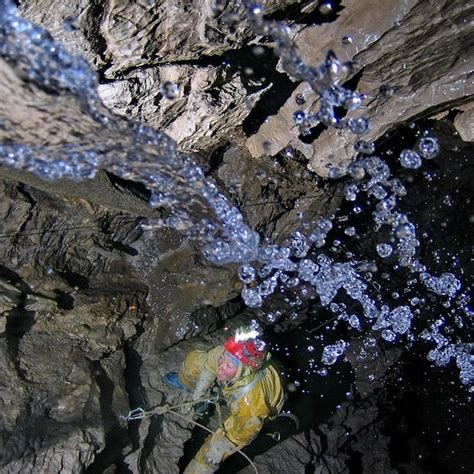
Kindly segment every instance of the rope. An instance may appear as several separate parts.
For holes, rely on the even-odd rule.
[[[166,405],[159,406],[147,411],[140,407],[130,411],[127,416],[121,416],[120,418],[126,421],[132,421],[151,417],[155,415],[163,415],[167,413],[171,413],[207,431],[213,436],[216,432],[210,429],[204,425],[174,410],[177,409],[191,406],[204,401],[210,401],[214,403],[218,406],[218,399],[214,400],[210,400],[208,396],[203,398],[195,401],[187,402],[172,406]],[[236,448],[232,453],[237,452],[247,460],[254,470],[255,474],[259,474],[256,466],[250,458],[240,449]],[[218,411],[220,419],[220,407]]]

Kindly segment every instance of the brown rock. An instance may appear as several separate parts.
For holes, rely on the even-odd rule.
[[[454,125],[460,136],[463,141],[470,142],[474,141],[474,102],[469,102],[464,106],[458,107],[460,112],[456,116],[454,120]]]
[[[348,117],[367,116],[371,122],[370,130],[364,140],[375,140],[398,125],[420,117],[429,117],[467,100],[474,92],[473,82],[468,79],[469,65],[472,61],[472,49],[467,46],[470,36],[469,25],[465,20],[468,6],[462,0],[440,4],[436,2],[412,2],[395,5],[391,2],[349,2],[334,24],[307,28],[297,35],[295,40],[305,61],[313,66],[318,65],[329,48],[335,50],[343,60],[355,59],[354,72],[362,73],[357,88],[368,97],[364,108],[348,114]],[[292,114],[295,109],[294,99],[297,94],[305,91],[302,85],[293,94],[276,117],[270,119],[255,136],[249,138],[247,145],[254,156],[260,156],[264,153],[262,143],[278,135],[276,143],[271,150],[271,154],[288,145],[298,149],[309,159],[309,168],[326,177],[330,166],[346,166],[354,156],[353,143],[359,138],[346,130],[325,130],[315,139],[310,148],[296,144],[296,129],[292,120]],[[378,91],[383,84],[395,88],[395,94],[391,96],[381,96]],[[350,36],[353,42],[342,46],[342,36]],[[287,122],[287,132],[281,137],[284,127],[283,122]],[[315,109],[317,104],[309,103],[307,107]],[[315,44],[323,44],[324,48],[314,48]]]

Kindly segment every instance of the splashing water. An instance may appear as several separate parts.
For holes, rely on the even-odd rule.
[[[242,299],[250,307],[259,309],[276,290],[296,287],[302,282],[314,288],[323,305],[330,308],[340,289],[361,306],[361,315],[352,314],[345,319],[350,327],[360,330],[368,323],[388,343],[410,334],[414,315],[408,306],[402,305],[392,309],[378,303],[369,294],[368,285],[360,273],[362,263],[352,258],[337,263],[322,252],[314,258],[309,256],[310,250],[323,248],[334,224],[328,218],[307,223],[304,230],[295,231],[286,245],[261,245],[259,235],[244,223],[242,215],[203,173],[190,156],[181,154],[172,139],[144,125],[115,116],[103,107],[97,94],[97,79],[84,59],[71,55],[44,30],[22,19],[10,0],[0,4],[0,57],[20,81],[20,86],[33,83],[41,94],[53,90],[63,104],[74,103],[85,125],[77,131],[64,125],[63,140],[52,140],[53,132],[44,131],[43,141],[35,143],[26,121],[14,142],[0,144],[0,162],[10,167],[35,173],[43,179],[54,180],[62,178],[80,180],[93,178],[99,169],[105,169],[122,178],[143,183],[151,193],[149,206],[166,210],[168,217],[147,221],[146,230],[169,226],[202,243],[203,256],[213,264],[224,265],[235,262],[243,264],[238,273],[243,284]],[[406,215],[397,210],[398,199],[406,195],[406,190],[398,178],[392,177],[390,167],[376,153],[374,144],[358,140],[355,151],[361,155],[346,170],[335,167],[330,170],[330,177],[338,178],[348,172],[349,180],[345,188],[345,198],[354,203],[360,195],[373,196],[378,200],[372,216],[377,229],[389,229],[392,244],[378,244],[376,251],[383,258],[395,258],[400,266],[419,276],[420,282],[430,291],[451,300],[460,292],[461,282],[450,272],[437,277],[429,274],[425,266],[416,257],[419,244],[415,226]],[[275,42],[275,52],[281,59],[283,68],[297,81],[306,81],[320,99],[318,112],[310,116],[298,111],[293,118],[304,136],[318,123],[337,128],[346,128],[359,136],[371,127],[366,118],[338,118],[337,109],[354,110],[362,104],[363,96],[340,86],[350,75],[350,65],[342,64],[331,51],[319,68],[307,66],[298,55],[285,25],[265,19],[263,7],[244,1],[249,22],[255,33],[272,37]],[[419,338],[437,345],[427,356],[438,365],[445,365],[454,358],[459,368],[461,380],[466,386],[474,383],[472,344],[456,343],[440,333],[442,324],[420,333]],[[415,150],[407,149],[400,154],[400,162],[404,168],[416,169],[422,166],[422,159],[434,159],[440,150],[435,137],[425,136],[420,139]],[[341,340],[324,348],[322,362],[331,366],[345,352],[350,343]],[[22,105],[27,111],[32,105],[26,99]],[[6,120],[5,129],[13,129],[14,125]],[[8,117],[6,101],[1,115]],[[356,235],[352,227],[345,235]]]
[[[63,138],[58,141],[58,128],[42,130],[42,136],[37,137],[36,130],[28,130],[28,122],[22,123],[24,142],[3,143],[0,147],[0,160],[4,165],[34,173],[46,180],[66,179],[77,180],[93,178],[99,169],[105,169],[122,178],[142,183],[151,191],[150,206],[166,209],[171,215],[167,218],[147,222],[147,229],[166,226],[177,228],[187,236],[198,239],[204,244],[203,253],[208,260],[216,264],[251,261],[256,257],[259,240],[258,234],[245,225],[241,214],[218,190],[215,184],[205,178],[201,170],[190,157],[179,153],[173,140],[165,135],[146,126],[113,115],[103,107],[97,92],[97,79],[85,60],[70,54],[44,30],[21,18],[16,8],[9,0],[0,4],[0,56],[22,82],[17,86],[25,88],[25,84],[34,84],[40,93],[53,90],[66,102],[64,114],[71,113],[69,106],[77,104],[84,124],[76,129],[77,121],[65,120],[65,116],[54,117]],[[28,96],[17,91],[16,95],[25,101],[19,105],[27,111],[34,108],[35,103],[28,103]],[[9,118],[8,102],[3,102],[2,116]],[[31,136],[42,139],[42,143],[29,144]],[[15,128],[7,121],[5,129]],[[70,123],[63,127],[58,123]]]
[[[438,278],[426,272],[426,267],[417,260],[416,255],[420,243],[416,235],[416,229],[407,216],[396,210],[397,198],[406,196],[406,190],[398,178],[392,178],[389,166],[380,157],[372,156],[376,149],[373,143],[360,140],[355,144],[355,151],[367,156],[354,161],[349,167],[348,172],[353,181],[345,186],[345,198],[350,201],[356,201],[359,193],[375,196],[379,201],[373,214],[373,219],[377,227],[389,226],[395,245],[377,244],[377,253],[383,258],[389,258],[394,252],[400,266],[408,268],[411,272],[420,273],[420,280],[427,289],[439,295],[453,299],[462,287],[460,281],[451,273],[443,274]],[[341,120],[336,117],[335,108],[341,107],[347,110],[358,108],[362,102],[362,96],[342,88],[339,83],[348,77],[350,66],[341,64],[332,52],[328,53],[325,63],[318,68],[309,67],[302,61],[289,37],[287,26],[264,19],[262,6],[251,2],[244,2],[253,29],[256,33],[271,36],[276,43],[275,52],[281,59],[283,69],[295,79],[307,82],[320,99],[320,110],[311,117],[298,110],[294,115],[294,121],[303,135],[309,133],[310,128],[319,123],[330,126],[347,128],[356,134],[364,134],[371,126],[365,118]],[[367,293],[367,286],[361,277],[354,269],[361,262],[333,263],[326,255],[320,254],[315,262],[307,258],[299,262],[297,269],[298,277],[315,287],[323,306],[328,306],[342,287],[351,298],[360,302],[365,317],[371,319],[377,318],[372,330],[381,330],[381,337],[388,342],[396,341],[398,335],[408,334],[413,317],[411,310],[406,305],[391,309],[385,305],[380,308]],[[327,235],[333,224],[325,218],[312,224],[305,223],[305,228],[313,230],[294,233],[289,248],[278,248],[278,255],[284,255],[284,264],[281,258],[266,260],[264,265],[278,270],[268,279],[272,288],[278,288],[276,281],[281,278],[281,270],[295,272],[293,263],[296,259],[306,257],[311,247],[321,248],[325,245]],[[422,159],[434,159],[439,152],[439,145],[435,137],[425,134],[416,144],[416,150],[407,149],[400,153],[400,162],[404,168],[417,169],[422,166]],[[474,358],[470,353],[473,345],[451,344],[462,356],[456,358],[462,382],[467,385],[473,385]],[[264,282],[254,289],[244,288],[242,295],[247,305],[254,307],[263,305],[262,293],[257,292]],[[330,365],[335,362],[333,345],[324,349],[322,361]],[[359,318],[354,315],[346,319],[351,327],[360,328]],[[333,167],[328,176],[338,179],[345,171]],[[468,306],[461,308],[467,314],[471,314]],[[351,227],[345,235],[355,235]]]

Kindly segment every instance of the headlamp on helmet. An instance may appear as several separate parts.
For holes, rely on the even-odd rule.
[[[256,337],[260,334],[256,329],[251,327],[252,328],[240,328],[236,331],[236,335],[228,340],[224,345],[225,349],[243,363],[255,369],[259,369],[263,364],[266,359],[267,353],[264,342]]]

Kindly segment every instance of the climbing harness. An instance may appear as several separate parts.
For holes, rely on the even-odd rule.
[[[219,398],[210,397],[205,397],[201,399],[172,406],[165,404],[161,406],[158,406],[150,410],[144,410],[143,408],[139,407],[132,410],[125,416],[120,416],[121,419],[125,421],[133,421],[151,417],[155,415],[163,415],[169,413],[171,413],[207,431],[214,436],[215,432],[202,424],[174,410],[181,408],[186,408],[205,401],[207,402],[214,403],[218,408],[219,404]],[[234,452],[238,452],[250,463],[256,474],[258,474],[258,469],[251,459],[244,453],[240,449],[236,448]],[[218,409],[220,419],[220,406]]]
[[[276,415],[273,419],[272,417],[273,420],[277,418],[284,417],[291,419],[295,424],[296,430],[299,430],[299,420],[297,416],[290,412],[283,412]],[[281,436],[280,432],[276,431],[275,432],[265,433],[265,435],[270,437],[274,440],[278,442],[280,441],[281,437]]]
[[[299,423],[300,425],[299,419],[297,416],[290,412],[280,412],[275,418],[285,417],[291,419],[295,424],[296,429],[298,432],[299,428]]]

